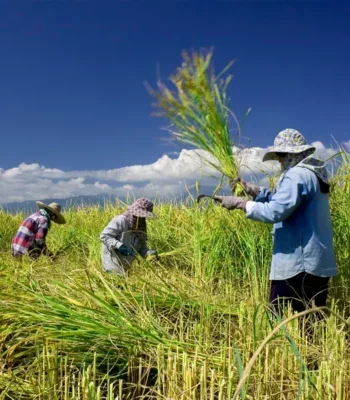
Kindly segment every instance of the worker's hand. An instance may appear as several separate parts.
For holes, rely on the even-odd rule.
[[[160,258],[157,251],[152,250],[152,251],[149,252],[147,256],[147,260],[152,261],[159,261],[160,259]]]
[[[260,188],[258,185],[248,182],[243,179],[239,177],[236,178],[230,181],[230,184],[232,192],[235,192],[238,183],[244,190],[246,194],[253,197],[253,199],[255,199],[259,192]]]
[[[57,256],[46,247],[42,250],[42,253],[46,255],[46,256],[50,258],[51,261],[55,261],[56,257]]]
[[[132,248],[131,250],[128,246],[127,246],[123,244],[117,249],[118,252],[124,256],[132,256],[133,254]]]
[[[221,206],[229,210],[240,209],[245,211],[246,204],[248,200],[242,197],[230,196],[221,196],[222,201]]]

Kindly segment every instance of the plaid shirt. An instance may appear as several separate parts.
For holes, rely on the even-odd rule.
[[[45,245],[45,239],[48,232],[49,224],[48,218],[44,216],[38,211],[27,218],[23,221],[15,236],[12,240],[11,248],[13,256],[18,255],[22,255],[26,253],[29,249],[38,248],[43,248]]]

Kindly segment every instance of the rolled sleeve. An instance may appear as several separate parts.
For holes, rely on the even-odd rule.
[[[279,188],[276,193],[272,196],[270,201],[265,203],[257,202],[247,211],[246,216],[251,219],[262,222],[270,223],[274,224],[283,221],[291,215],[298,207],[301,203],[303,198],[306,194],[306,189],[301,177],[301,176],[296,173],[291,172],[286,174],[281,183]]]

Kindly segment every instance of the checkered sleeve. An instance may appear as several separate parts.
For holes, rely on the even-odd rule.
[[[43,247],[45,246],[46,236],[48,232],[48,222],[47,218],[43,217],[44,218],[39,218],[38,221],[37,230],[35,234],[34,240],[38,246]]]

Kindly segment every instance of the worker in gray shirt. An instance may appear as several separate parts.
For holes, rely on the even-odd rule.
[[[104,270],[111,273],[114,272],[120,276],[126,276],[127,271],[131,266],[137,253],[143,257],[147,257],[151,255],[157,257],[159,253],[147,247],[147,229],[146,218],[157,218],[153,211],[153,204],[148,198],[140,198],[130,205],[124,213],[113,217],[109,224],[105,227],[100,236],[102,244],[102,251],[101,255]]]

